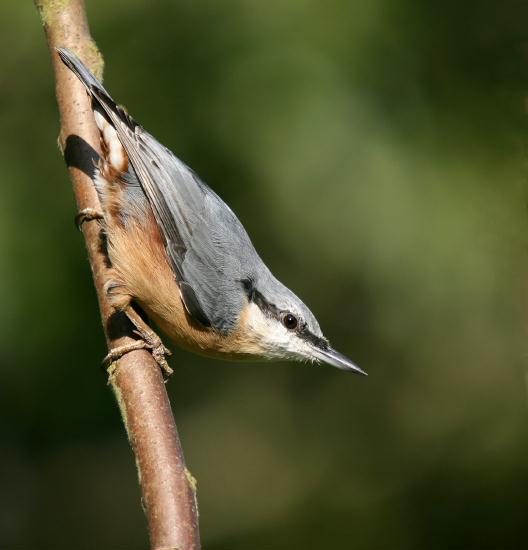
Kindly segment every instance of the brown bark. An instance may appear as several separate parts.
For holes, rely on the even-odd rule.
[[[161,372],[151,355],[143,349],[126,354],[112,366],[109,381],[115,393],[132,448],[135,453],[152,548],[156,550],[167,549],[192,550],[200,548],[195,482],[186,468],[182,450]],[[60,144],[67,163],[78,209],[92,208],[99,209],[99,201],[88,173],[99,151],[99,134],[95,125],[87,95],[77,78],[63,65],[55,51],[57,46],[65,46],[76,52],[98,77],[102,76],[102,58],[90,35],[83,0],[34,0],[42,19],[50,50],[56,79],[56,90],[61,122]],[[109,349],[133,342],[132,328],[125,318],[113,314],[103,289],[106,280],[107,262],[103,250],[98,222],[90,221],[82,225],[100,309],[104,331]]]

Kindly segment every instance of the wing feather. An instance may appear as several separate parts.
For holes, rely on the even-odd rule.
[[[182,296],[190,314],[199,322],[223,332],[227,332],[234,328],[244,304],[244,294],[241,290],[242,281],[252,276],[255,261],[261,262],[244,228],[229,207],[184,163],[146,131],[121,107],[117,105],[102,85],[74,54],[61,47],[58,52],[64,62],[79,78],[117,132],[118,137],[127,153],[165,240],[166,249],[182,292]]]

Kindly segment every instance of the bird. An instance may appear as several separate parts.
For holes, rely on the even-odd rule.
[[[115,102],[97,78],[71,50],[62,47],[55,50],[62,61],[83,84],[90,99],[95,121],[100,133],[102,154],[95,166],[93,180],[103,212],[87,209],[78,213],[79,224],[97,219],[106,237],[108,257],[111,265],[105,289],[112,307],[128,316],[142,340],[110,351],[106,361],[115,360],[131,349],[147,347],[167,373],[173,372],[164,359],[169,352],[155,331],[148,326],[134,306],[138,306],[172,342],[182,348],[201,355],[230,360],[290,360],[329,365],[362,375],[367,374],[345,356],[331,347],[313,313],[295,294],[275,277],[256,251],[244,227],[232,210],[195,172],[130,116],[125,108]]]

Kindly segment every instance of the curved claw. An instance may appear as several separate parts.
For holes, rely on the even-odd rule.
[[[93,208],[85,208],[77,213],[74,219],[75,225],[80,232],[82,230],[82,226],[85,222],[95,220],[100,220],[105,218],[102,213]]]
[[[139,340],[133,343],[124,345],[114,348],[110,349],[108,354],[104,358],[102,362],[103,366],[107,368],[114,362],[119,359],[126,354],[133,351],[146,348],[147,346],[146,342],[142,340]]]
[[[147,349],[151,350],[151,353],[156,362],[167,376],[168,377],[173,373],[173,369],[168,364],[165,358],[165,354],[170,351],[161,343],[159,346],[154,346],[142,339],[129,344],[127,344],[114,348],[112,348],[103,360],[103,366],[108,370],[111,364],[118,360],[129,352],[141,349]]]

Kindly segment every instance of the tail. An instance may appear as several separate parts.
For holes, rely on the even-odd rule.
[[[94,109],[105,115],[105,117],[114,127],[118,121],[124,124],[132,131],[139,125],[126,111],[123,107],[117,104],[106,90],[102,84],[73,52],[66,48],[56,48],[57,52],[63,62],[77,77],[84,86],[94,102]]]
[[[138,212],[145,218],[149,210],[146,197],[140,190],[140,184],[133,168],[129,163],[128,155],[118,136],[125,134],[134,135],[134,130],[140,127],[124,109],[115,102],[100,82],[82,62],[76,55],[66,48],[57,48],[57,52],[63,62],[77,77],[84,86],[92,100],[92,108],[94,112],[94,118],[106,147],[94,173],[93,181],[105,214],[112,210],[110,205],[117,202],[116,192],[125,193],[119,200],[121,217],[138,217]]]

